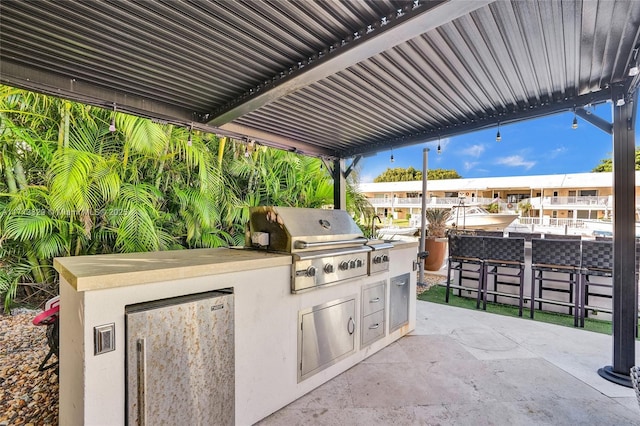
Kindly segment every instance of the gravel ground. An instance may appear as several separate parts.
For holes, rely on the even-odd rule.
[[[446,283],[446,276],[444,276],[433,274],[425,273],[423,282],[427,285],[417,285],[417,295],[419,295],[430,288],[434,285],[440,284],[442,283]],[[418,274],[418,282],[420,282],[419,278]]]
[[[58,378],[53,369],[49,369],[42,372],[38,371],[39,366],[49,350],[46,340],[46,326],[33,326],[32,321],[39,311],[15,310],[12,315],[6,315],[0,314],[0,425],[58,425]]]

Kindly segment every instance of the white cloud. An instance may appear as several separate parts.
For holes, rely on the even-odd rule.
[[[494,163],[511,167],[523,167],[528,170],[532,168],[536,163],[535,161],[526,161],[522,156],[518,155],[514,155],[506,157],[498,158]]]
[[[475,157],[479,157],[485,150],[485,146],[481,144],[475,144],[461,151],[461,154],[464,155]]]
[[[471,170],[475,166],[480,163],[476,162],[473,162],[465,161],[464,164],[464,170],[467,171]]]
[[[374,179],[374,178],[378,175],[374,176],[370,174],[363,174],[359,176],[359,182],[362,183],[372,183]]]
[[[566,152],[567,152],[567,148],[563,146],[550,151],[550,157],[553,158],[557,157],[557,156]]]

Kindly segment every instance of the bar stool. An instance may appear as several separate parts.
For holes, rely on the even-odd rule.
[[[498,291],[498,285],[517,286],[519,292],[517,297],[519,301],[519,316],[522,317],[524,294],[524,271],[525,267],[524,238],[506,238],[484,237],[484,264],[485,270],[484,274],[483,299],[483,309],[486,310],[487,293],[494,294],[494,302],[497,302],[497,296],[509,297],[515,297],[515,295],[508,293],[503,293]],[[500,281],[498,277],[514,277],[518,279],[518,283],[504,281]],[[489,276],[493,276],[493,292],[487,289],[489,280]],[[518,272],[513,272],[514,268]]]
[[[531,295],[530,318],[534,318],[536,291],[536,286],[539,282],[538,295],[538,309],[541,310],[544,303],[569,307],[569,313],[574,315],[574,327],[579,325],[579,296],[573,293],[579,293],[580,253],[581,241],[573,240],[532,239]],[[543,298],[543,291],[568,294],[569,301],[565,302],[560,300]],[[548,287],[544,285],[545,282],[566,284],[567,288]],[[544,276],[545,272],[566,275],[566,279]]]
[[[541,238],[541,234],[539,233],[518,232],[509,232],[508,235],[509,238],[524,238],[526,242],[527,241],[529,242],[534,238]]]
[[[584,327],[585,318],[588,314],[587,310],[596,308],[601,311],[611,313],[612,309],[604,307],[589,306],[589,295],[604,298],[612,299],[612,294],[594,293],[590,291],[590,287],[600,287],[612,289],[613,285],[612,277],[613,263],[613,253],[611,241],[584,241],[582,245],[580,281],[580,292],[581,296],[580,311],[580,327]],[[593,276],[611,278],[604,283],[591,282],[589,278]]]
[[[462,285],[462,279],[469,279],[478,282],[477,289],[477,302],[476,307],[479,308],[480,304],[481,291],[484,284],[483,248],[483,237],[462,235],[449,235],[449,251],[447,277],[446,292],[445,301],[449,304],[449,298],[450,288],[458,288],[460,297],[463,289],[472,289]],[[458,282],[456,286],[451,284],[451,271],[458,271]]]
[[[476,230],[475,233],[476,236],[491,237],[504,237],[504,232],[502,231],[496,231],[480,230]]]

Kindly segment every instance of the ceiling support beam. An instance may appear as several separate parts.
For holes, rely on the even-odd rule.
[[[262,145],[298,153],[315,157],[335,157],[335,151],[326,150],[316,146],[264,131],[256,129],[243,125],[233,123],[229,123],[219,127],[221,132],[229,132],[236,135],[241,135],[241,139],[246,139],[253,140]]]
[[[334,209],[346,210],[346,177],[344,171],[345,163],[345,159],[337,159],[333,161],[333,166],[331,169],[333,178],[334,188]]]
[[[345,178],[348,178],[351,173],[357,165],[362,158],[362,156],[356,156],[353,160],[351,164],[347,169],[345,172]]]
[[[613,133],[613,124],[607,121],[596,115],[591,113],[583,107],[575,109],[575,114],[591,124],[596,127],[610,135],[614,134]]]
[[[613,337],[613,365],[606,366],[598,370],[598,374],[608,380],[623,386],[632,387],[629,369],[635,365],[635,342],[638,310],[637,301],[635,219],[635,117],[637,109],[637,91],[622,105],[613,105],[614,126],[613,133],[613,191],[614,195],[613,218],[613,266],[612,315]],[[618,99],[627,95],[622,86],[613,86],[612,99]]]
[[[426,3],[421,0],[414,7],[403,10],[390,20],[384,19],[385,23],[375,22],[367,28],[346,37],[341,44],[332,46],[320,57],[304,63],[300,62],[295,68],[275,76],[271,82],[267,82],[211,114],[207,123],[214,126],[221,126],[294,92],[398,45],[462,16],[466,15],[493,2],[492,0],[442,0]]]
[[[504,125],[547,116],[566,111],[573,111],[576,105],[600,104],[611,99],[611,92],[606,89],[601,91],[542,105],[514,111],[509,111],[460,125],[448,126],[425,131],[404,137],[396,138],[368,144],[366,151],[359,150],[346,150],[340,153],[340,157],[350,157],[356,155],[373,155],[381,151],[428,142],[441,138],[445,138],[473,132],[493,127],[497,127],[498,123]]]

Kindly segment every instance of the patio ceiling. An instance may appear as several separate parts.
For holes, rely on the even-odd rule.
[[[0,5],[0,82],[6,84],[157,119],[268,145],[329,158],[347,158],[529,118],[574,109],[584,116],[582,107],[611,99],[613,85],[624,85],[624,93],[634,92],[639,75],[629,77],[630,68],[636,66],[640,26],[640,1],[407,1],[403,0],[243,1],[45,1],[1,0]]]

